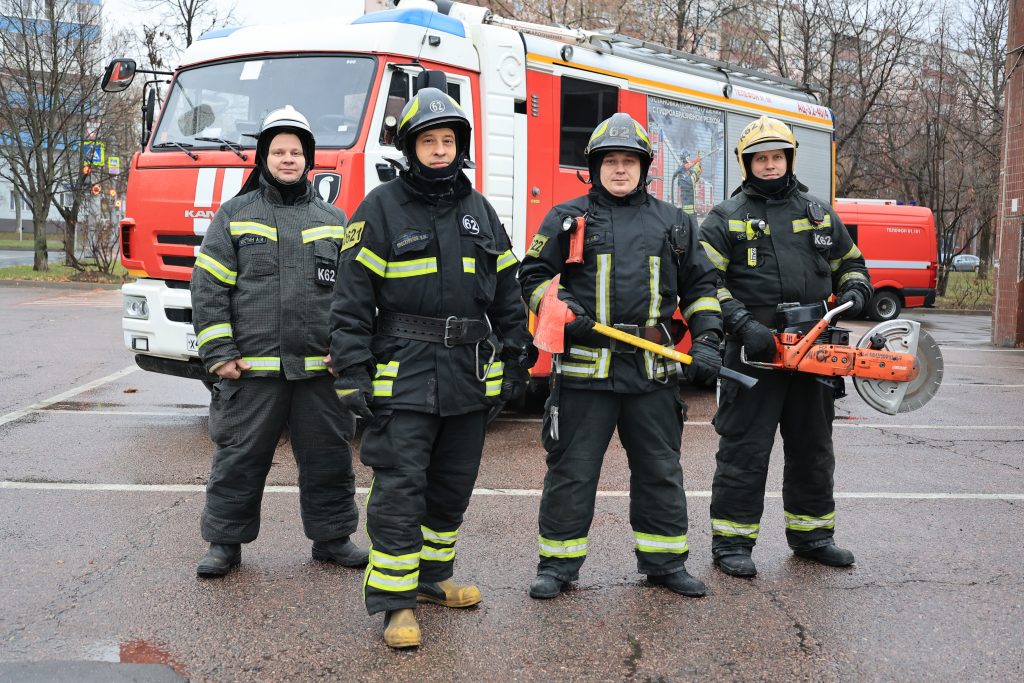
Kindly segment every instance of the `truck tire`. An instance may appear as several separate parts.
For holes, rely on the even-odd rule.
[[[899,297],[893,290],[881,290],[875,292],[867,307],[867,314],[870,319],[877,321],[886,321],[894,319],[898,317],[901,311],[901,302]]]

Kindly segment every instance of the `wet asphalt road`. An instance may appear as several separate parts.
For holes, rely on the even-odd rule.
[[[359,593],[361,572],[313,562],[298,519],[295,469],[287,442],[280,447],[265,496],[262,535],[244,549],[241,569],[221,581],[197,581],[193,569],[204,548],[197,531],[209,461],[205,390],[197,383],[141,372],[122,348],[117,291],[0,286],[0,339],[4,353],[0,409],[0,680],[167,680],[168,668],[192,680],[468,680],[577,681],[778,680],[1019,680],[1024,674],[1024,523],[1024,352],[988,346],[989,317],[912,312],[941,343],[947,367],[943,389],[925,409],[891,418],[872,411],[854,394],[840,402],[836,421],[838,541],[856,553],[857,565],[847,570],[827,569],[792,557],[785,544],[781,500],[781,448],[773,458],[761,538],[754,555],[760,574],[752,582],[726,577],[711,566],[708,506],[716,440],[711,425],[714,395],[685,391],[689,412],[683,458],[690,504],[690,572],[708,582],[711,596],[691,600],[645,585],[632,557],[624,451],[616,441],[608,451],[587,562],[575,589],[552,601],[532,601],[525,593],[536,563],[536,515],[544,470],[537,415],[504,415],[491,429],[478,484],[461,536],[456,578],[475,580],[485,596],[481,607],[460,612],[426,605],[418,611],[425,642],[415,652],[393,653],[381,643],[381,618],[365,616]],[[367,487],[370,473],[357,464],[358,486]]]
[[[34,251],[26,249],[20,250],[0,250],[0,267],[5,267],[21,265],[32,265],[34,261]],[[48,250],[48,261],[51,263],[62,263],[64,259],[64,254],[63,250]]]

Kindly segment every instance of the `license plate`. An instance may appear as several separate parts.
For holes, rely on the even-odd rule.
[[[187,351],[193,353],[197,353],[197,337],[195,334],[187,333],[186,336],[186,345]]]

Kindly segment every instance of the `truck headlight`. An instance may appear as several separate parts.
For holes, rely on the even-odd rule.
[[[148,320],[149,316],[149,309],[147,301],[145,297],[135,296],[129,296],[125,295],[123,298],[123,305],[124,317],[144,320]]]

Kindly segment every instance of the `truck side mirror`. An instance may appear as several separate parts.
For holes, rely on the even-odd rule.
[[[148,143],[151,133],[153,124],[156,105],[156,87],[151,84],[145,98],[143,108],[143,126],[142,139],[141,143],[143,148]]]
[[[119,58],[111,61],[106,68],[102,79],[101,86],[102,90],[106,92],[120,92],[129,87],[135,76],[137,67],[135,60],[124,58]]]

